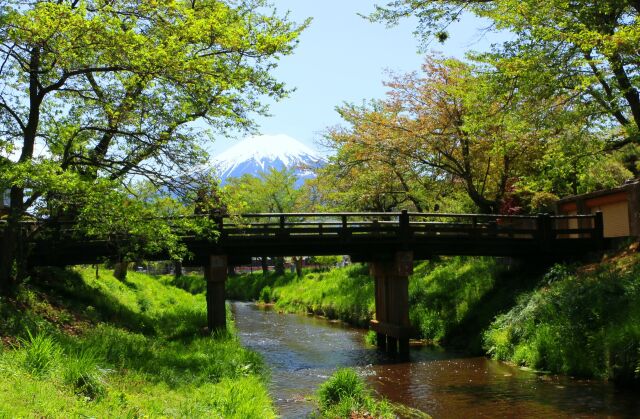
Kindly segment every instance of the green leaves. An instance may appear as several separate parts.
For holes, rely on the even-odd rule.
[[[274,213],[293,212],[300,210],[307,204],[303,190],[296,188],[297,177],[292,169],[285,169],[279,170],[271,168],[259,174],[259,176],[244,175],[240,178],[229,179],[229,184],[225,189],[230,198],[233,213],[238,214],[245,212],[253,213],[268,212]]]
[[[194,209],[179,202],[168,196],[157,193],[147,185],[138,184],[133,193],[115,188],[112,182],[100,182],[94,184],[90,190],[84,190],[81,199],[75,202],[78,208],[77,227],[81,233],[93,238],[108,241],[115,247],[120,258],[126,260],[142,257],[147,254],[156,255],[165,253],[168,259],[181,260],[188,257],[187,249],[181,238],[187,235],[216,239],[217,232],[213,221],[205,217],[192,217]]]
[[[0,55],[4,63],[0,71],[0,118],[8,127],[0,133],[0,148],[22,150],[22,163],[35,163],[34,144],[42,147],[54,172],[76,172],[90,181],[100,178],[126,182],[131,175],[142,175],[164,185],[190,171],[205,155],[194,121],[204,120],[220,132],[230,129],[251,129],[251,114],[267,111],[260,103],[261,96],[284,97],[288,91],[270,73],[279,57],[291,53],[306,23],[298,25],[270,11],[268,5],[261,0],[230,2],[208,0],[193,2],[169,0],[94,0],[79,2],[7,2],[3,9],[0,27]]]
[[[252,115],[266,113],[263,97],[283,98],[288,91],[271,73],[280,57],[291,53],[306,23],[297,24],[271,10],[271,6],[263,0],[225,1],[140,0],[28,1],[7,0],[0,8],[0,188],[13,187],[10,224],[27,215],[78,219],[80,229],[93,237],[111,241],[124,258],[137,254],[165,252],[170,258],[181,259],[186,251],[178,238],[181,233],[200,234],[213,228],[183,221],[159,222],[157,216],[184,213],[177,203],[164,197],[150,196],[145,200],[126,190],[132,181],[141,179],[175,190],[190,182],[205,160],[203,124],[219,133],[253,129]],[[28,254],[13,248],[3,254],[3,266],[13,266],[16,254]],[[0,269],[0,289],[13,273]],[[15,236],[7,241],[19,242]]]
[[[637,131],[640,126],[639,66],[640,8],[636,2],[620,0],[574,2],[565,0],[518,0],[424,1],[394,0],[383,7],[379,6],[369,19],[394,24],[399,19],[413,14],[419,21],[417,32],[427,44],[436,30],[447,26],[463,12],[471,13],[491,21],[494,29],[512,32],[511,40],[494,47],[492,53],[473,57],[484,62],[489,62],[501,73],[517,83],[521,92],[532,97],[545,98],[566,95],[573,111],[579,110],[593,125],[604,124],[603,135],[612,136],[620,147],[630,142],[638,143]],[[620,131],[613,129],[616,125],[624,129]]]

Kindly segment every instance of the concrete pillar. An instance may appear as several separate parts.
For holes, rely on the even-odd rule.
[[[227,255],[210,255],[208,266],[205,266],[205,278],[207,282],[207,292],[206,296],[207,306],[207,319],[208,327],[210,332],[220,331],[226,329],[225,283],[227,278],[228,269],[227,264]]]
[[[412,252],[397,252],[391,260],[371,262],[371,273],[375,281],[375,292],[376,320],[371,322],[371,329],[377,333],[377,341],[378,347],[392,354],[399,352],[402,357],[407,357],[409,353],[409,339],[412,331],[409,319],[408,276],[412,273],[413,261]]]

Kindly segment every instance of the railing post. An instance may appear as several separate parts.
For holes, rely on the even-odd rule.
[[[597,211],[594,215],[594,230],[593,239],[597,241],[599,247],[603,247],[604,235],[604,227],[603,214],[601,211]]]
[[[342,223],[342,235],[345,239],[349,237],[348,224],[346,215],[342,215],[341,217]]]
[[[286,235],[285,224],[285,217],[284,215],[280,215],[279,218],[279,235],[284,236]]]
[[[472,231],[471,233],[472,237],[477,237],[479,236],[479,232],[477,229],[478,219],[476,215],[475,215],[473,216],[472,217]]]
[[[220,237],[223,237],[224,223],[223,218],[221,215],[218,215],[214,216],[214,221],[218,230],[220,234]]]
[[[551,219],[549,214],[538,214],[537,221],[537,232],[539,243],[540,249],[549,251],[549,245],[552,238],[552,230]]]
[[[410,221],[407,209],[405,209],[400,212],[399,218],[399,228],[400,236],[403,241],[408,241],[410,234]]]

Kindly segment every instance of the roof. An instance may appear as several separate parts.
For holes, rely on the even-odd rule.
[[[576,195],[569,196],[558,200],[557,203],[561,204],[574,201],[580,199],[589,199],[618,193],[625,192],[629,189],[635,186],[640,186],[640,179],[633,179],[627,181],[621,186],[613,188],[600,190],[588,193]]]

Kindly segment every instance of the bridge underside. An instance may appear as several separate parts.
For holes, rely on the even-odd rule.
[[[477,238],[441,237],[425,238],[403,241],[391,239],[353,238],[347,240],[334,238],[307,238],[294,236],[281,241],[266,238],[236,239],[228,239],[221,245],[201,240],[185,240],[191,254],[182,262],[186,266],[206,266],[209,255],[216,254],[227,255],[229,265],[237,265],[247,263],[252,257],[273,256],[350,255],[354,261],[371,262],[392,259],[396,252],[411,250],[415,260],[424,260],[436,256],[460,255],[560,259],[579,258],[590,252],[601,249],[601,245],[589,239],[556,239],[547,243],[542,243],[528,239],[508,238]],[[31,250],[30,261],[31,266],[57,266],[98,263],[115,254],[115,250],[108,243],[97,241],[73,242],[62,242],[48,241],[39,243]],[[146,260],[167,260],[170,256],[165,253],[144,255]]]

